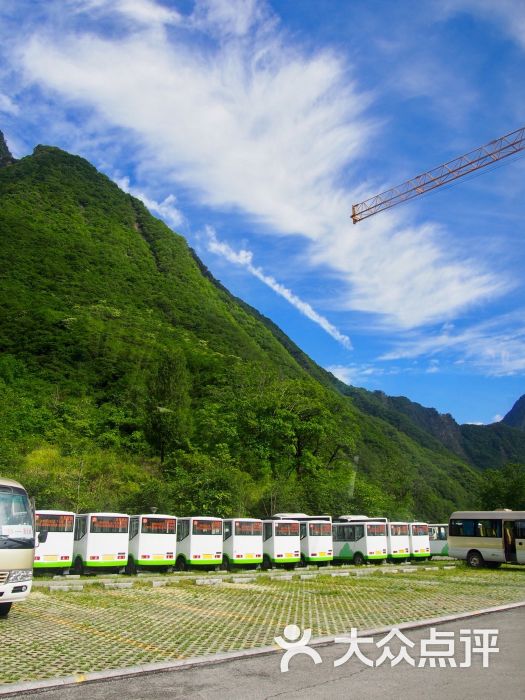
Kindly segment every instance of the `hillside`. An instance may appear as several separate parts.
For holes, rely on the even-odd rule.
[[[512,408],[504,417],[501,422],[510,427],[523,431],[525,431],[525,395],[522,395],[516,402]]]
[[[107,508],[134,511],[155,507],[180,514],[195,512],[266,515],[276,510],[347,511],[442,520],[456,507],[477,506],[480,481],[477,471],[414,424],[396,426],[383,415],[367,415],[341,384],[307,357],[275,324],[232,295],[210,275],[183,238],[150,215],[141,202],[122,191],[86,161],[52,147],[38,146],[32,155],[15,162],[6,157],[0,171],[0,363],[0,473],[19,477],[31,489],[40,507]]]
[[[410,437],[421,445],[434,449],[445,448],[478,469],[498,468],[508,463],[518,463],[525,464],[525,434],[516,429],[525,418],[522,414],[525,408],[525,401],[518,401],[512,410],[501,422],[487,425],[458,424],[450,414],[441,414],[432,408],[427,408],[404,397],[390,397],[379,391],[372,392],[352,387],[345,389],[346,394],[352,397],[356,406],[366,413],[383,419]]]

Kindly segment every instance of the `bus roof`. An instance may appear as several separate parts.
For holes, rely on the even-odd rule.
[[[24,487],[18,482],[14,480],[2,477],[0,477],[0,486],[7,486],[22,489],[25,491]]]
[[[302,513],[277,513],[272,516],[272,519],[290,519],[304,522],[317,521],[331,522],[333,518],[329,515],[309,515]]]
[[[371,517],[364,515],[341,515],[335,520],[339,521],[352,522],[378,522],[385,523],[388,521],[386,517]]]
[[[263,521],[259,518],[243,517],[228,517],[230,518],[225,518],[222,520],[227,521],[233,521],[252,522],[261,522]]]
[[[142,513],[138,514],[134,514],[129,517],[138,517],[159,518],[166,518],[177,519],[177,516],[173,515],[154,513],[156,514],[150,513]]]
[[[470,518],[476,518],[510,520],[518,520],[525,519],[525,511],[515,511],[508,509],[499,509],[501,510],[485,511],[457,511],[452,513],[450,517],[451,519]]]
[[[81,513],[77,514],[77,517],[86,516],[101,516],[108,517],[112,516],[117,517],[128,517],[129,519],[129,515],[124,513],[108,512],[91,512],[87,513]]]
[[[48,515],[75,515],[75,513],[71,511],[59,510],[44,510],[38,509],[34,512],[37,514]]]

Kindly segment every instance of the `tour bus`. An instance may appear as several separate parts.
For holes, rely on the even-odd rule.
[[[223,521],[219,518],[208,516],[199,516],[195,517],[179,518],[177,524],[177,549],[176,570],[185,571],[190,566],[196,566],[217,568],[222,564],[223,542],[222,538],[223,528]]]
[[[128,558],[128,545],[129,515],[118,513],[99,512],[99,513],[76,514],[75,524],[73,556],[75,573],[85,573],[103,569],[115,570],[123,574]]]
[[[387,523],[387,551],[388,559],[392,561],[403,562],[409,559],[410,555],[409,543],[409,525],[405,522],[391,521]]]
[[[429,524],[429,532],[430,552],[431,558],[434,556],[448,556],[448,524],[441,523],[439,524]]]
[[[296,520],[278,518],[268,519],[263,521],[263,560],[262,569],[269,569],[275,566],[283,566],[286,568],[294,568],[300,561],[300,523]]]
[[[223,520],[223,563],[222,568],[226,569],[230,569],[234,566],[246,566],[255,567],[262,564],[263,558],[262,520],[253,518],[235,518]]]
[[[23,487],[15,481],[0,477],[0,617],[7,617],[13,603],[23,600],[29,595],[32,583],[34,552],[35,547],[33,514],[27,494]]]
[[[172,571],[175,563],[177,518],[173,516],[158,514],[142,514],[130,516],[129,533],[129,549],[126,573],[131,574],[136,574],[138,569],[149,568],[168,571]]]
[[[68,574],[73,564],[74,524],[75,516],[74,512],[54,510],[36,510],[35,515],[35,529],[39,537],[41,533],[47,532],[47,538],[45,543],[40,544],[35,554],[34,566],[36,571],[51,569],[56,573]]]
[[[514,511],[505,509],[492,511],[461,511],[455,512],[450,516],[448,539],[449,555],[456,558],[466,560],[469,566],[476,568],[487,566],[495,568],[506,562],[510,563],[525,564],[525,511]]]
[[[431,558],[430,557],[430,549],[428,524],[420,522],[409,522],[410,558],[417,561]]]
[[[358,566],[369,562],[380,564],[387,559],[387,527],[386,518],[370,518],[363,516],[344,515],[333,521],[333,543],[334,549],[333,556],[334,560],[342,562],[351,562]]]
[[[297,520],[300,524],[300,549],[301,565],[305,566],[309,563],[316,564],[325,565],[333,560],[332,519],[330,515],[310,516],[303,513],[280,513],[273,516],[276,518]]]

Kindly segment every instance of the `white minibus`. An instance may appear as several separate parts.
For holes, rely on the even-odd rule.
[[[275,566],[283,566],[286,568],[294,568],[300,561],[300,526],[298,520],[278,519],[268,519],[263,521],[263,558],[262,569],[269,569]]]
[[[387,539],[385,519],[374,519],[363,516],[342,516],[333,522],[333,535],[334,551],[333,556],[334,560],[342,562],[351,562],[358,566],[369,562],[380,564],[387,559]]]
[[[109,569],[123,572],[128,560],[128,544],[129,516],[124,513],[101,513],[76,514],[74,536],[74,547],[73,552],[75,573],[85,573],[103,569]]]
[[[222,568],[226,569],[230,569],[234,566],[247,566],[254,567],[262,564],[263,556],[262,520],[251,518],[235,518],[223,520],[223,563]]]
[[[416,561],[424,560],[430,558],[430,549],[428,523],[419,522],[409,522],[410,558]]]
[[[55,510],[36,510],[35,515],[35,528],[40,538],[42,532],[47,532],[47,538],[45,543],[41,543],[35,553],[34,567],[36,571],[51,569],[56,573],[67,574],[73,564],[74,524],[75,516],[74,512]]]
[[[487,566],[495,568],[505,562],[510,563],[525,564],[525,511],[497,510],[493,511],[459,511],[452,514],[449,522],[448,547],[449,555],[456,558],[466,560],[469,566],[476,568]]]
[[[27,494],[24,488],[16,481],[0,477],[0,618],[7,616],[14,602],[22,601],[29,595],[32,584],[34,553],[35,544],[33,514]]]
[[[136,574],[138,570],[151,568],[168,571],[172,571],[175,564],[176,540],[176,534],[177,520],[175,516],[156,514],[142,514],[130,516],[128,561],[126,567],[126,574]]]
[[[448,524],[441,523],[439,524],[429,524],[429,532],[430,552],[431,558],[434,556],[448,556]]]
[[[387,549],[388,559],[395,562],[404,562],[410,558],[409,525],[405,522],[396,522],[392,521],[387,523]]]
[[[198,516],[196,517],[179,518],[177,524],[177,547],[176,570],[185,571],[190,566],[195,566],[216,568],[222,564],[223,540],[222,541],[223,526],[222,519],[209,516]]]

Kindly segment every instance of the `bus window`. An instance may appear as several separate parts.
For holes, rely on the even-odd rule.
[[[139,518],[137,517],[133,517],[130,519],[129,538],[130,540],[134,539],[137,535],[139,531]]]
[[[501,521],[493,520],[477,520],[476,523],[476,536],[483,537],[494,537],[501,538]]]
[[[264,541],[266,541],[272,537],[272,523],[270,522],[268,523],[264,523]]]
[[[310,536],[329,536],[331,533],[331,527],[330,523],[309,523],[309,532]]]
[[[142,517],[142,527],[141,532],[144,534],[176,534],[176,520],[173,518],[152,518]]]
[[[425,524],[420,524],[416,525],[412,525],[412,535],[415,536],[423,536],[428,535],[428,526]]]
[[[223,537],[224,541],[225,541],[231,537],[232,533],[232,525],[231,521],[224,521],[223,526]]]
[[[87,516],[81,517],[83,516],[77,516],[75,523],[74,541],[80,541],[86,534],[87,530]]]
[[[235,534],[245,536],[258,536],[262,535],[262,522],[255,522],[235,521]]]
[[[91,521],[90,532],[98,534],[107,533],[115,534],[118,533],[128,533],[128,517],[112,516],[92,516]]]
[[[193,535],[222,535],[222,520],[203,520],[195,519],[193,522]]]
[[[367,534],[370,536],[377,536],[386,535],[386,524],[367,524]]]
[[[405,536],[409,534],[408,531],[408,524],[394,524],[390,525],[390,532],[391,536]]]
[[[299,523],[289,523],[281,522],[276,524],[275,531],[275,536],[299,536]]]
[[[525,539],[525,520],[520,520],[522,521],[515,521],[515,526],[514,524],[515,531],[515,535],[517,539]]]
[[[182,519],[184,520],[179,520],[177,530],[177,541],[181,541],[188,537],[189,533],[189,519]]]
[[[73,532],[74,522],[74,515],[48,514],[36,514],[36,530],[40,532],[46,532],[68,533]]]

